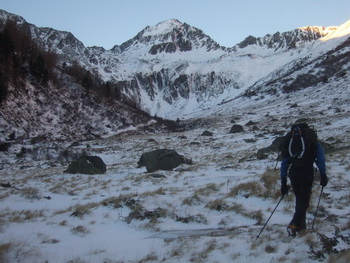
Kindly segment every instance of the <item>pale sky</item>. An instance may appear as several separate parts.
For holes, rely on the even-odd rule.
[[[58,30],[68,31],[72,33],[86,46],[100,46],[110,50],[114,45],[119,45],[134,37],[147,26],[153,26],[160,22],[173,18],[200,29],[221,45],[230,47],[244,40],[247,36],[252,35],[256,37],[292,30],[298,27],[309,26],[338,26],[350,20],[350,0],[219,0],[0,0],[0,9],[22,16],[28,22],[41,27],[51,27]]]

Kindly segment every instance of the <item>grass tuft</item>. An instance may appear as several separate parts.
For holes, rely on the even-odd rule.
[[[254,181],[249,182],[243,183],[233,187],[228,194],[228,197],[236,197],[237,195],[241,195],[247,198],[251,196],[263,197],[265,192],[265,190],[263,186],[258,182]]]

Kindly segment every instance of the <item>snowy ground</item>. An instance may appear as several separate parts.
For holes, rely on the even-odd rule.
[[[44,161],[36,162],[16,160],[12,154],[1,153],[1,160],[4,168],[1,172],[0,183],[11,183],[12,188],[0,187],[0,261],[5,262],[225,262],[307,262],[329,261],[330,255],[350,248],[350,155],[349,146],[350,116],[348,107],[350,91],[344,86],[340,86],[336,95],[322,87],[306,91],[296,99],[291,95],[249,104],[243,101],[223,105],[209,110],[200,127],[191,131],[169,134],[135,135],[120,135],[101,140],[81,143],[78,147],[85,149],[89,154],[100,156],[107,165],[107,173],[103,175],[76,175],[63,173],[67,166],[48,164]],[[275,169],[277,153],[272,153],[264,159],[257,158],[257,150],[269,146],[276,137],[287,131],[291,123],[300,118],[307,118],[311,124],[318,128],[319,138],[339,150],[327,154],[327,167],[330,181],[323,193],[314,229],[310,231],[320,191],[319,181],[316,176],[307,222],[310,230],[294,239],[287,239],[286,226],[292,217],[294,206],[294,197],[292,193],[282,201],[260,237],[256,238],[280,198],[279,171]],[[142,153],[161,148],[175,149],[178,153],[193,160],[193,165],[182,165],[172,171],[159,171],[147,174],[145,167],[138,168],[137,163]],[[229,134],[232,119],[244,126],[245,133]],[[214,133],[212,137],[200,136],[205,129]],[[251,120],[259,129],[253,129],[253,125],[246,125]]]

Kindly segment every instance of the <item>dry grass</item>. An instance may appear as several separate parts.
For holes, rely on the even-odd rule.
[[[82,236],[84,236],[90,232],[87,228],[81,225],[74,227],[71,229],[71,231],[74,235],[75,234]]]
[[[10,223],[23,223],[29,221],[33,221],[37,219],[38,218],[45,217],[45,211],[43,210],[18,210],[14,211],[10,210],[7,209],[0,214],[1,216],[0,223],[5,223],[3,222]]]
[[[133,207],[138,205],[139,204],[139,200],[137,195],[135,194],[127,194],[125,195],[120,195],[117,197],[110,197],[100,202],[103,206],[106,206],[117,209],[123,207],[123,205],[124,205],[130,208],[134,208]]]
[[[263,212],[260,210],[256,211],[249,212],[244,214],[246,217],[251,218],[256,220],[256,224],[260,225],[262,224],[264,219],[263,216]]]
[[[202,250],[192,255],[192,257],[188,260],[191,262],[199,263],[200,262],[206,262],[210,253],[212,253],[216,248],[217,250],[217,240],[215,239],[211,239],[205,243],[205,245]]]
[[[23,262],[27,262],[27,260],[25,259],[32,257],[32,258],[36,258],[41,254],[35,246],[27,242],[12,242],[14,243],[9,243],[1,244],[0,247],[0,262],[2,263]],[[10,260],[9,258],[9,254],[17,255],[16,256],[16,261]]]
[[[210,183],[205,186],[195,190],[192,196],[185,198],[182,203],[183,205],[187,205],[190,206],[199,204],[203,202],[203,197],[207,197],[210,196],[215,193],[219,192],[221,188],[220,187],[219,185],[212,183]]]
[[[277,247],[275,245],[267,244],[265,247],[265,252],[270,253],[276,253],[277,251]]]
[[[239,214],[243,214],[245,210],[245,209],[242,204],[237,203],[233,203],[228,209],[228,211],[232,211],[237,213]]]
[[[83,218],[84,215],[88,215],[91,214],[91,209],[97,208],[99,205],[99,203],[87,203],[89,204],[81,205],[77,205],[69,208],[68,207],[69,211],[74,211],[69,215],[72,216],[82,218]]]
[[[201,198],[197,195],[196,196],[195,194],[191,196],[186,198],[182,201],[182,205],[184,205],[191,206],[200,204],[202,202]]]
[[[77,182],[74,184],[70,183],[72,182],[68,180],[64,180],[57,183],[52,187],[49,190],[50,192],[59,194],[66,193],[70,192],[72,188],[76,187],[78,184],[78,182]]]
[[[279,199],[281,197],[280,188],[280,179],[279,170],[277,169],[267,169],[264,173],[260,175],[261,181],[266,190],[263,195],[263,197],[267,198],[271,198],[275,200]]]
[[[29,187],[21,189],[21,195],[26,198],[29,199],[39,199],[42,197],[38,194],[41,192],[37,189],[32,187]]]
[[[213,183],[210,183],[208,184],[204,187],[196,190],[194,194],[194,195],[203,196],[208,196],[219,191],[220,189],[221,188],[217,185]]]
[[[10,196],[11,195],[11,191],[7,191],[5,192],[4,190],[4,192],[0,194],[0,200],[4,199]]]
[[[6,257],[6,253],[7,255],[9,251],[13,245],[12,243],[4,243],[6,244],[1,244],[0,247],[0,262],[7,262]]]
[[[153,191],[145,192],[140,196],[144,197],[153,197],[157,195],[166,195],[166,192],[164,188],[162,187],[158,188],[158,189]]]
[[[87,215],[91,213],[91,211],[89,210],[96,208],[100,206],[100,203],[98,202],[92,202],[82,205],[80,205],[80,204],[72,206],[62,210],[58,210],[53,213],[53,215],[65,214],[66,213],[71,213],[70,216],[78,217],[81,218],[85,215]]]
[[[305,242],[309,247],[313,247],[314,248],[318,246],[318,241],[316,239],[314,234],[310,233],[306,234],[304,238]]]
[[[48,236],[42,233],[38,233],[37,235],[40,240],[42,240],[41,243],[46,244],[55,244],[61,242],[57,239],[48,237]]]
[[[230,191],[227,196],[230,197],[235,197],[238,195],[243,195],[244,197],[255,196],[259,197],[263,197],[265,193],[265,189],[264,188],[260,183],[255,181],[253,181],[249,182],[243,183],[233,187]]]
[[[212,210],[222,211],[226,211],[229,210],[229,207],[224,200],[225,199],[215,199],[217,200],[210,201],[205,207]]]
[[[278,170],[270,169],[268,169],[260,176],[263,183],[266,189],[271,189],[275,188],[278,183],[279,183],[280,179],[279,173]]]
[[[150,262],[154,261],[152,262],[158,261],[158,255],[157,257],[156,253],[152,252],[139,261],[137,262],[141,263]]]
[[[77,257],[73,259],[67,261],[67,263],[85,263],[87,262],[79,257]]]
[[[348,249],[348,250],[340,252],[339,254],[331,254],[329,258],[328,263],[346,263],[350,262],[350,249]]]
[[[103,180],[99,180],[92,176],[72,175],[71,176],[71,177],[56,181],[51,184],[52,185],[49,189],[50,192],[60,194],[64,194],[68,193],[70,195],[76,195],[80,192],[85,191],[88,187],[93,186],[100,186],[105,189],[106,185]]]

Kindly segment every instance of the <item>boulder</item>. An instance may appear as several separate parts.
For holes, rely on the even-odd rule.
[[[87,156],[83,155],[78,159],[74,161],[69,165],[67,170],[63,171],[66,173],[79,174],[104,174],[106,171],[106,165],[100,157],[96,156]]]
[[[281,144],[284,140],[285,137],[283,135],[282,137],[278,137],[275,139],[274,140],[270,146],[263,148],[258,150],[257,154],[266,154],[275,152],[278,153],[279,149],[279,148]]]
[[[190,164],[193,162],[192,161],[178,154],[175,150],[163,149],[157,149],[159,150],[150,151],[152,152],[143,153],[138,163],[138,167],[141,167],[146,166],[147,171],[149,172],[153,172],[157,170],[171,170],[177,167],[181,164],[184,163]]]
[[[248,126],[252,126],[258,124],[257,122],[250,121],[245,124]]]
[[[237,133],[244,132],[244,128],[240,125],[236,124],[234,124],[231,129],[230,132],[231,133]]]
[[[10,147],[10,143],[5,142],[1,142],[0,140],[0,151],[4,152],[8,151]]]
[[[213,136],[213,133],[209,131],[205,130],[207,131],[205,131],[200,135],[203,136]]]

